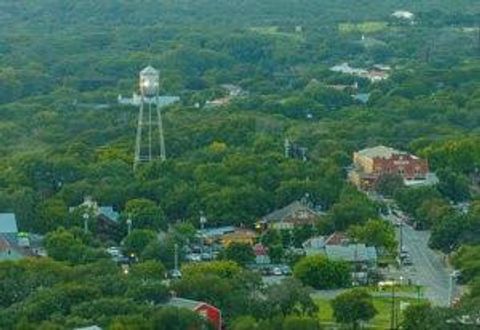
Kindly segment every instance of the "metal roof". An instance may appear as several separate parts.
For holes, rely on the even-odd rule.
[[[140,74],[143,75],[158,75],[159,73],[159,71],[154,68],[153,67],[149,65],[140,71]]]
[[[327,257],[336,260],[340,260],[350,262],[376,262],[377,256],[376,249],[373,247],[366,247],[365,244],[351,244],[346,246],[332,245],[327,245],[325,248]]]
[[[112,206],[102,206],[104,207],[99,207],[99,213],[116,222],[118,222],[119,217],[119,213],[115,211],[114,210]]]
[[[199,306],[203,304],[202,302],[181,298],[176,297],[172,297],[166,304],[166,305],[180,308],[186,308],[195,311]]]
[[[406,153],[395,149],[390,147],[382,146],[376,146],[378,147],[368,148],[358,151],[358,154],[365,157],[372,158],[389,158],[396,154],[406,154]]]
[[[18,233],[17,223],[16,221],[15,214],[11,213],[0,213],[0,233],[6,234],[7,233],[9,234],[14,233]]]
[[[263,217],[263,221],[271,222],[276,221],[284,221],[284,220],[300,211],[305,211],[309,212],[313,214],[317,214],[313,210],[299,201],[295,201],[290,204],[280,209],[276,210],[269,214]]]

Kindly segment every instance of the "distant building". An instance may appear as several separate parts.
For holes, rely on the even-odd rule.
[[[402,10],[398,10],[393,13],[392,12],[392,16],[398,19],[411,20],[415,19],[414,18],[414,14],[408,11]]]
[[[120,214],[114,210],[113,206],[99,206],[97,202],[93,200],[90,196],[86,196],[83,203],[77,206],[69,208],[69,212],[72,213],[78,210],[82,209],[86,212],[93,215],[96,219],[96,231],[98,235],[107,237],[111,237],[115,236],[119,234],[119,226]]]
[[[258,235],[255,231],[247,229],[234,227],[235,226],[222,226],[224,227],[208,228],[197,231],[197,237],[203,241],[208,244],[216,243],[220,243],[226,246],[232,243],[241,243],[245,244],[254,245],[258,236]]]
[[[308,206],[307,203],[303,203],[299,201],[295,201],[290,204],[280,209],[276,210],[269,214],[264,216],[260,222],[257,225],[264,228],[283,229],[292,229],[296,227],[307,225],[314,225],[316,220],[323,214],[317,212]]]
[[[354,153],[353,162],[353,168],[349,174],[349,178],[358,188],[367,189],[373,188],[378,178],[384,174],[398,174],[403,178],[406,184],[410,182],[426,182],[429,172],[428,162],[414,155],[388,147],[382,146],[365,149]]]
[[[258,237],[258,235],[255,231],[247,229],[239,228],[234,231],[234,232],[223,235],[221,239],[221,243],[225,246],[227,246],[233,243],[238,243],[243,244],[254,245]]]
[[[204,302],[181,298],[173,297],[164,305],[171,306],[179,308],[185,308],[190,310],[200,315],[210,322],[214,330],[222,330],[222,318],[221,311],[213,305],[208,304]]]
[[[350,244],[346,245],[326,245],[325,250],[326,255],[330,260],[344,261],[353,264],[357,264],[364,265],[370,267],[374,267],[377,263],[377,252],[375,247],[368,247],[364,244]]]
[[[17,241],[18,230],[16,218],[14,213],[0,213],[0,236],[1,236],[10,241],[15,242]]]
[[[313,237],[305,241],[302,245],[306,255],[326,254],[326,246],[338,246],[340,245],[345,246],[349,244],[349,239],[345,233],[341,232],[335,232],[327,237],[323,236],[319,236]]]

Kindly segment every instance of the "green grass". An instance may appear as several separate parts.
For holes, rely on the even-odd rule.
[[[375,297],[373,300],[374,305],[378,312],[376,316],[364,328],[382,330],[390,328],[391,314],[391,298],[379,298]],[[327,326],[335,324],[335,321],[333,317],[333,311],[330,304],[330,301],[326,299],[316,299],[315,301],[319,307],[318,317],[322,325]],[[415,303],[417,299],[405,298],[397,298],[397,310],[400,311],[400,302],[409,303]],[[399,315],[398,322],[401,322],[401,315]]]

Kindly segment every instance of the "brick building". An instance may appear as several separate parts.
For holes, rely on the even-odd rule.
[[[365,149],[354,153],[353,162],[353,168],[349,175],[350,180],[358,187],[366,189],[371,188],[379,177],[384,174],[399,174],[404,180],[407,185],[409,181],[419,181],[426,180],[429,173],[429,169],[427,161],[409,153],[396,150],[392,148],[383,146],[377,146],[377,147]]]

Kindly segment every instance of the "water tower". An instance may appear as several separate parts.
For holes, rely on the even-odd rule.
[[[159,98],[159,71],[151,66],[148,66],[139,73],[139,83],[140,95],[139,112],[136,139],[134,163],[134,172],[141,162],[149,162],[158,157],[163,161],[166,159],[165,147],[163,131],[163,127],[161,113],[161,106]],[[153,134],[158,134],[158,140]],[[159,144],[159,149],[153,146]]]

